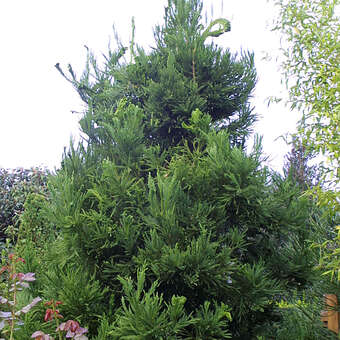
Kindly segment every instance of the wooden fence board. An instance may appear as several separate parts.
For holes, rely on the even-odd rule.
[[[337,296],[334,294],[325,294],[324,297],[325,301],[326,309],[321,312],[321,320],[328,329],[336,333],[337,334],[339,334],[339,320],[338,303]]]

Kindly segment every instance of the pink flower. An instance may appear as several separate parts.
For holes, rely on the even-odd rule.
[[[25,314],[29,312],[32,307],[33,307],[42,300],[40,297],[37,297],[33,299],[31,303],[22,308],[19,312],[19,313],[23,313]]]
[[[11,279],[18,279],[20,281],[35,281],[35,273],[25,273],[27,274],[21,273],[15,273],[11,275]]]
[[[48,334],[46,334],[41,331],[37,331],[32,334],[31,338],[33,338],[37,340],[53,340],[53,338]]]
[[[13,273],[10,277],[10,279],[14,280],[17,279],[20,281],[22,281],[25,275],[24,273]]]
[[[67,331],[66,338],[82,339],[86,339],[88,338],[82,334],[84,334],[88,332],[89,331],[85,328],[80,327],[79,323],[76,321],[72,320],[68,320],[67,322],[60,324],[56,331]]]
[[[35,273],[32,273],[31,272],[24,274],[24,276],[22,278],[23,281],[33,281],[37,280],[35,278]]]

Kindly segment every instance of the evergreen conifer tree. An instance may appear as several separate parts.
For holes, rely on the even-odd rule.
[[[260,140],[255,143],[254,151],[247,155],[243,147],[256,118],[248,102],[257,79],[252,54],[243,54],[240,58],[206,40],[217,37],[231,29],[228,21],[221,19],[202,25],[202,0],[169,0],[164,25],[155,28],[155,48],[149,53],[131,43],[130,50],[132,61],[123,63],[121,58],[127,49],[120,45],[116,52],[110,51],[102,70],[90,53],[86,71],[78,81],[70,65],[68,77],[57,64],[58,69],[76,88],[88,107],[79,123],[87,141],[71,148],[65,154],[61,168],[49,183],[51,195],[45,211],[61,235],[50,246],[47,256],[49,267],[45,269],[44,296],[63,300],[61,312],[87,326],[102,339],[251,339],[260,334],[262,326],[275,319],[275,300],[280,291],[305,284],[310,279],[308,250],[302,254],[292,245],[291,236],[306,228],[309,201],[288,190],[284,184],[273,181],[269,170],[261,166],[262,158]],[[307,232],[298,240],[301,245],[305,240]]]
[[[307,149],[303,146],[301,141],[294,139],[291,144],[292,148],[290,152],[285,156],[284,175],[297,185],[304,191],[312,187],[319,185],[321,178],[321,169],[319,169],[317,165],[310,165],[310,161],[315,157],[311,153],[307,153]]]
[[[100,70],[97,61],[90,52],[87,68],[81,79],[77,80],[71,66],[69,66],[70,75],[67,79],[75,86],[81,97],[87,104],[91,104],[89,114],[101,110],[110,110],[117,105],[119,99],[124,98],[143,109],[146,135],[151,144],[161,145],[164,149],[179,144],[182,139],[191,136],[182,124],[187,122],[195,108],[209,114],[215,126],[227,128],[234,144],[243,145],[256,118],[248,101],[256,82],[253,54],[245,53],[239,58],[228,50],[217,46],[214,41],[207,43],[207,38],[215,38],[230,30],[230,23],[225,19],[214,20],[207,26],[202,25],[202,2],[197,0],[187,1],[175,1],[171,0],[166,8],[163,26],[157,26],[154,31],[156,46],[150,54],[132,42],[129,51],[133,61],[127,64],[119,62],[128,48],[121,46],[116,53],[109,51],[104,68]],[[94,121],[100,124],[93,116],[86,116],[83,120]],[[57,68],[66,77],[58,64]],[[84,132],[89,133],[87,124]]]

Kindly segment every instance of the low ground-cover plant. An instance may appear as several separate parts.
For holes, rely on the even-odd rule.
[[[77,321],[73,320],[68,320],[65,322],[60,323],[59,319],[63,318],[59,311],[58,306],[63,303],[60,301],[56,301],[52,300],[45,303],[45,306],[51,307],[46,309],[44,320],[46,322],[55,322],[56,327],[55,331],[58,338],[60,340],[64,339],[64,334],[66,338],[82,340],[87,340],[88,338],[84,334],[88,331],[86,328],[82,328]],[[39,330],[34,332],[31,337],[37,340],[54,340],[54,338],[49,335]],[[62,333],[66,331],[66,334]]]
[[[18,271],[19,264],[24,262],[24,259],[12,253],[8,254],[8,260],[1,266],[0,273],[2,275],[1,286],[1,290],[0,303],[4,309],[0,311],[0,329],[3,334],[9,334],[9,338],[10,340],[14,339],[14,332],[17,326],[22,325],[21,315],[29,312],[31,308],[41,301],[40,297],[35,298],[27,305],[21,308],[18,308],[18,294],[23,288],[27,288],[30,282],[35,280],[35,273],[23,273]]]
[[[26,261],[14,253],[9,253],[7,258],[2,253],[2,266],[0,270],[1,279],[0,283],[1,287],[0,306],[0,327],[1,335],[4,336],[1,340],[14,340],[16,331],[20,330],[20,327],[25,324],[21,316],[26,314],[35,306],[43,300],[39,297],[33,298],[31,302],[23,307],[20,306],[19,299],[19,294],[25,289],[29,287],[29,282],[35,281],[35,272],[24,273],[20,272],[20,265]],[[56,327],[55,333],[59,340],[67,338],[73,339],[84,340],[89,339],[84,335],[89,330],[82,328],[78,322],[74,320],[70,320],[60,323],[60,321],[63,317],[60,313],[58,307],[63,302],[51,300],[44,304],[47,308],[45,312],[44,322],[54,322]],[[32,334],[31,338],[38,340],[55,340],[52,336],[38,329]]]

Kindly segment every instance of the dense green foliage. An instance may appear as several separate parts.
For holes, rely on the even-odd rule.
[[[17,226],[17,222],[24,209],[24,205],[27,195],[31,193],[43,193],[46,189],[46,184],[48,173],[48,171],[40,168],[25,169],[21,168],[17,168],[13,170],[9,170],[1,168],[0,171],[0,242],[3,242],[5,238],[5,231],[10,226]]]
[[[266,332],[265,340],[269,339],[282,340],[292,339],[303,340],[317,340],[322,339],[333,340],[338,339],[338,336],[323,326],[320,319],[320,310],[324,309],[323,301],[319,295],[323,291],[314,290],[313,292],[309,292],[309,296],[300,298],[296,297],[290,300],[290,303],[282,303],[279,308],[281,315],[279,322],[275,322]]]
[[[136,143],[134,138],[121,144],[118,137],[112,147],[112,159],[97,160],[107,154],[107,147],[95,145],[95,153],[89,145],[86,150],[80,146],[65,156],[62,168],[51,181],[51,200],[47,207],[52,222],[62,233],[51,251],[47,273],[49,280],[48,294],[67,302],[63,308],[74,306],[66,311],[83,324],[96,322],[93,314],[98,302],[103,313],[112,312],[111,321],[118,339],[123,334],[133,334],[137,337],[149,333],[154,338],[198,338],[203,330],[214,329],[213,334],[202,338],[219,339],[228,329],[235,339],[257,334],[261,326],[275,317],[275,298],[281,291],[303,286],[311,280],[312,255],[306,241],[311,231],[308,220],[309,201],[298,197],[300,192],[286,181],[261,168],[261,154],[258,145],[252,154],[247,155],[239,148],[230,146],[228,133],[223,130],[217,132],[210,127],[209,116],[195,110],[188,127],[198,133],[191,147],[185,144],[169,151],[168,157],[161,157],[158,148]],[[136,136],[143,130],[141,109],[134,105],[122,102],[116,111],[113,119],[110,128],[119,131],[121,125],[139,117],[141,124],[129,124],[131,136]],[[223,308],[232,314],[232,322],[221,312]],[[178,311],[177,319],[171,321],[172,308]],[[179,323],[178,327],[168,325],[175,321]],[[102,297],[89,295],[105,292]],[[83,290],[79,291],[79,282],[83,282]],[[139,270],[143,278],[137,280]],[[154,323],[158,317],[164,321]]]
[[[169,0],[164,25],[155,28],[155,48],[149,53],[131,43],[131,62],[120,61],[127,49],[120,45],[116,52],[110,50],[102,70],[90,52],[86,70],[79,81],[70,66],[68,78],[58,64],[58,69],[76,88],[87,107],[80,124],[85,140],[77,145],[72,145],[64,155],[61,168],[49,180],[49,198],[35,194],[28,196],[21,219],[22,235],[16,249],[25,260],[23,272],[35,272],[39,279],[26,291],[33,297],[38,295],[47,300],[61,300],[60,313],[67,319],[72,319],[89,328],[90,339],[255,339],[282,321],[289,329],[291,320],[278,311],[277,302],[310,287],[314,281],[315,250],[310,247],[308,241],[316,232],[321,221],[312,201],[301,193],[301,187],[295,184],[291,176],[281,176],[264,167],[260,139],[256,139],[253,151],[247,154],[244,147],[256,117],[248,104],[256,78],[252,55],[247,53],[239,57],[205,39],[217,37],[231,29],[228,21],[219,19],[203,26],[201,18],[202,0]],[[38,309],[36,317],[29,318],[19,333],[28,335],[40,315]],[[276,335],[283,334],[280,328]]]
[[[276,25],[275,29],[281,33],[286,43],[282,47],[283,56],[282,61],[283,76],[289,91],[289,102],[292,108],[296,107],[302,110],[302,117],[299,122],[298,127],[297,138],[302,141],[303,148],[312,155],[322,155],[324,160],[319,168],[319,182],[317,186],[310,185],[306,193],[316,198],[318,206],[322,207],[324,215],[329,216],[327,237],[314,243],[320,252],[319,268],[323,270],[323,282],[325,286],[335,284],[327,291],[340,295],[339,286],[340,279],[339,272],[339,235],[337,229],[339,230],[340,206],[339,186],[340,180],[339,162],[340,158],[340,113],[339,96],[340,82],[339,53],[340,49],[339,40],[339,9],[340,4],[339,0],[313,0],[309,1],[297,0],[276,0],[275,2],[279,9],[279,15],[276,20]]]
[[[76,79],[71,66],[69,66],[70,78],[67,78],[75,87],[84,101],[89,105],[89,110],[80,123],[83,130],[88,137],[88,142],[96,144],[100,143],[111,144],[110,136],[104,136],[100,128],[104,124],[110,124],[110,116],[117,107],[118,101],[123,98],[143,109],[144,132],[147,144],[159,145],[163,148],[176,145],[184,138],[190,137],[188,130],[183,127],[183,123],[187,123],[193,110],[198,109],[210,116],[215,126],[224,127],[229,131],[234,144],[243,145],[256,117],[251,108],[248,101],[256,81],[253,54],[243,53],[240,58],[217,46],[214,42],[206,43],[207,38],[214,38],[230,30],[230,23],[224,19],[213,20],[206,28],[201,21],[202,2],[197,1],[170,1],[165,13],[164,25],[155,27],[155,48],[149,53],[132,43],[130,47],[132,63],[121,63],[121,58],[128,48],[121,46],[117,52],[108,51],[105,66],[101,70],[94,56],[89,52],[87,67],[80,80]],[[65,76],[58,64],[57,68]]]
[[[302,110],[302,117],[299,122],[298,129],[298,135],[306,149],[315,154],[323,155],[327,161],[323,165],[324,171],[322,185],[313,191],[317,198],[319,205],[328,207],[330,213],[335,214],[340,212],[340,194],[339,190],[340,174],[339,166],[340,156],[340,103],[339,99],[340,81],[339,56],[340,51],[339,38],[340,29],[339,18],[340,0],[274,0],[280,12],[276,21],[275,29],[281,33],[285,42],[282,49],[283,54],[282,63],[283,76],[289,91],[289,101],[292,108],[296,107]]]

